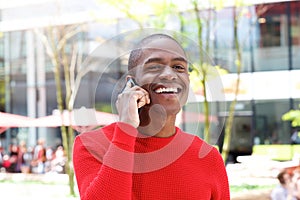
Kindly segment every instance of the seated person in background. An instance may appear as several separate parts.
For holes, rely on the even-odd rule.
[[[293,172],[292,181],[293,191],[293,195],[297,198],[295,199],[300,200],[300,167],[296,168]]]
[[[277,176],[278,182],[279,180],[279,185],[278,185],[272,190],[271,195],[271,200],[297,200],[293,195],[292,181],[291,176],[286,170],[282,170]]]

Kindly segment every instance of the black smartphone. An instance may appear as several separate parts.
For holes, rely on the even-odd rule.
[[[138,85],[133,77],[129,77],[127,81],[126,82],[126,83],[121,92],[123,92],[126,87],[128,82],[130,83],[130,87],[132,87]]]
[[[129,82],[130,82],[131,86],[131,87],[136,86],[138,85],[133,77],[129,77],[126,84]]]
[[[126,87],[128,82],[130,83],[130,87],[138,86],[138,85],[134,78],[133,77],[129,77],[126,82],[125,86],[123,87],[122,92],[123,92]],[[140,112],[141,108],[138,108],[138,112]],[[139,100],[138,101],[139,103]]]

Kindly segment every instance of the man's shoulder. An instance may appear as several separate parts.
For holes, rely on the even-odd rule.
[[[193,143],[191,144],[191,148],[195,148],[198,149],[200,148],[199,152],[199,156],[202,157],[203,157],[209,153],[214,154],[212,155],[219,154],[217,148],[212,145],[208,143],[197,135],[189,133],[186,132],[180,129],[179,129],[181,133],[185,135],[185,137],[193,138]]]
[[[178,128],[181,134],[185,135],[185,137],[193,138],[195,143],[200,144],[198,145],[203,145],[201,144],[211,146],[213,145],[208,144],[205,140],[198,136],[198,135],[190,133],[184,131],[179,128]]]
[[[82,141],[82,139],[86,139],[88,138],[93,140],[97,140],[97,138],[105,136],[108,138],[111,138],[113,134],[114,130],[116,126],[116,123],[112,123],[112,124],[107,125],[96,129],[94,130],[83,132],[76,136],[77,137],[79,137]]]
[[[87,150],[90,154],[95,155],[93,156],[97,155],[97,157],[101,157],[108,148],[111,142],[113,134],[114,129],[115,129],[115,123],[99,128],[95,130],[84,132],[76,136],[74,143],[74,149],[83,149]]]
[[[197,138],[201,140],[203,140],[196,135],[188,132],[183,131],[181,128],[177,127],[176,127],[178,132],[181,134],[185,135],[187,137],[193,138]]]

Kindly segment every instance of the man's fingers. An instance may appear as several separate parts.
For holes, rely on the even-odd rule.
[[[130,81],[127,81],[126,84],[122,90],[121,94],[122,93],[124,92],[124,91],[129,89],[132,88],[132,85]]]
[[[148,94],[144,94],[141,98],[138,99],[137,104],[138,108],[140,108],[144,106],[145,105],[150,103],[149,95]]]
[[[135,93],[134,97],[137,103],[137,107],[140,108],[145,105],[149,103],[150,103],[149,95],[148,92],[147,92],[143,89],[138,89],[140,90],[136,90]]]

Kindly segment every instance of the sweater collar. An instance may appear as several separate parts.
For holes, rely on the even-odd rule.
[[[176,128],[175,132],[176,133],[169,137],[157,137],[153,136],[147,137],[138,137],[136,140],[136,150],[144,152],[144,151],[148,152],[149,151],[154,151],[159,149],[170,143],[176,136],[181,133],[180,129],[178,127],[174,127]]]

